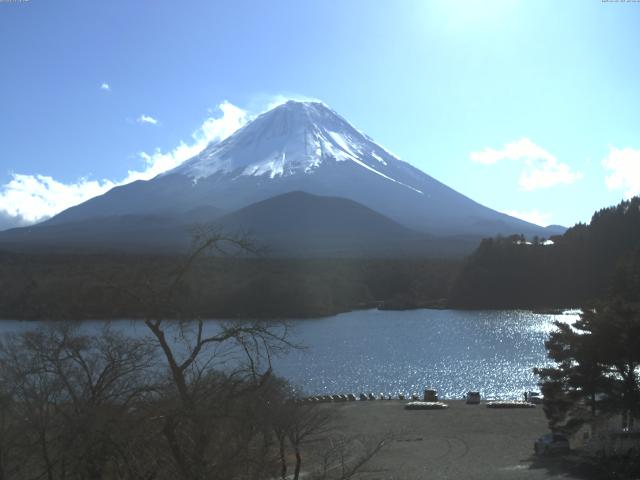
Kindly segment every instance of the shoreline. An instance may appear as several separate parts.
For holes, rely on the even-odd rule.
[[[311,320],[329,318],[348,313],[365,311],[394,312],[426,310],[436,311],[445,310],[460,312],[517,312],[522,311],[540,315],[561,315],[573,312],[580,311],[580,307],[524,308],[460,308],[444,306],[423,306],[408,308],[384,308],[384,306],[368,305],[359,308],[314,314],[304,314],[284,317],[280,316],[215,316],[200,318],[205,321],[269,321],[294,322],[300,320]],[[145,317],[133,315],[122,317],[92,316],[75,317],[71,318],[33,317],[24,318],[16,317],[4,317],[0,315],[0,322],[8,321],[25,322],[65,322],[102,321],[106,322],[113,321],[143,321]],[[197,320],[196,318],[173,317],[163,319],[169,321]]]

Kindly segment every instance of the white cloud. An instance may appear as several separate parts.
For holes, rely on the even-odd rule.
[[[521,188],[528,191],[555,186],[561,184],[571,184],[582,178],[582,173],[578,171],[573,171],[569,165],[559,162],[556,157],[546,150],[527,138],[523,138],[504,145],[502,149],[485,148],[483,151],[470,152],[470,159],[474,162],[488,165],[492,165],[504,160],[518,161],[523,163],[524,167],[520,175],[518,183]]]
[[[108,180],[101,181],[82,179],[75,183],[67,184],[57,181],[50,176],[13,174],[10,182],[2,186],[0,194],[0,211],[14,217],[20,217],[27,223],[32,223],[51,216],[71,206],[103,193],[116,185]]]
[[[129,170],[124,179],[117,181],[107,179],[99,180],[91,180],[84,178],[72,183],[61,182],[49,176],[37,175],[12,174],[12,180],[0,187],[0,229],[34,223],[55,215],[63,210],[106,192],[116,186],[126,184],[136,180],[147,180],[175,167],[202,151],[210,142],[223,140],[245,124],[248,118],[245,111],[225,101],[218,106],[223,115],[217,118],[213,117],[206,118],[201,126],[193,133],[189,142],[182,142],[172,150],[164,152],[157,148],[153,153],[140,152],[139,156],[144,162],[144,168],[140,170]]]
[[[265,112],[277,107],[291,100],[301,102],[316,102],[325,103],[320,100],[316,98],[303,95],[295,94],[291,94],[287,95],[283,94],[277,94],[269,97],[265,111]]]
[[[12,228],[21,227],[30,224],[24,220],[20,215],[13,216],[8,213],[4,211],[0,211],[0,231],[6,230]]]
[[[504,212],[506,214],[537,225],[544,227],[548,226],[551,222],[552,214],[536,210],[524,211],[509,210]]]
[[[100,85],[100,89],[106,91],[110,91],[111,89],[110,84],[106,83],[103,83]]]
[[[158,124],[158,120],[150,115],[142,114],[135,121],[141,124],[149,124],[156,125]]]
[[[158,148],[152,153],[140,152],[140,157],[144,160],[146,168],[142,171],[129,171],[126,179],[121,183],[129,183],[136,180],[147,180],[159,174],[176,167],[185,161],[202,151],[210,142],[227,138],[246,123],[249,118],[247,112],[232,104],[225,101],[217,107],[224,113],[220,118],[209,117],[205,120],[197,131],[192,134],[192,143],[182,142],[172,150],[168,152],[163,152]]]
[[[624,190],[624,195],[626,199],[640,194],[640,149],[627,148],[619,149],[611,146],[608,156],[602,160],[603,167],[611,173],[605,179],[606,186],[610,190]]]

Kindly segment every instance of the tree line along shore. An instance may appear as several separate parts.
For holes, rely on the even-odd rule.
[[[203,321],[166,322],[155,306],[180,292],[179,282],[171,282],[154,298],[147,298],[142,324],[148,336],[129,336],[106,325],[100,332],[82,333],[77,322],[47,322],[25,332],[4,336],[0,340],[0,478],[49,478],[53,479],[118,478],[250,479],[267,478],[332,480],[369,477],[366,472],[388,470],[406,475],[402,478],[420,478],[426,461],[434,472],[456,470],[470,478],[510,478],[504,470],[516,463],[529,471],[523,478],[546,478],[547,472],[580,472],[579,478],[633,479],[640,471],[640,457],[634,455],[597,457],[579,453],[553,460],[533,456],[531,442],[547,429],[574,435],[606,418],[622,416],[624,433],[639,419],[640,298],[619,291],[599,308],[585,311],[574,327],[559,321],[546,346],[555,365],[537,370],[544,394],[543,407],[518,413],[514,407],[537,407],[523,402],[499,402],[500,412],[459,401],[429,403],[445,413],[407,411],[406,401],[374,401],[373,394],[356,403],[356,396],[311,400],[274,373],[269,359],[297,346],[289,342],[286,323],[253,321],[224,321],[216,331],[204,331]],[[433,391],[424,390],[425,400],[432,400]]]
[[[635,289],[640,269],[640,198],[635,198],[596,212],[589,224],[577,224],[562,235],[546,239],[528,239],[519,235],[486,239],[467,258],[275,258],[267,256],[222,257],[216,256],[201,258],[186,275],[173,305],[163,305],[167,317],[196,316],[214,318],[284,318],[324,316],[361,308],[401,309],[428,308],[500,309],[542,309],[584,306],[596,299],[606,297],[612,289]],[[9,253],[0,251],[0,318],[31,319],[142,318],[144,308],[129,291],[159,290],[186,259],[180,255],[82,254]]]

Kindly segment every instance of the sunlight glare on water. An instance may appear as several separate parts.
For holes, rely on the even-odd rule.
[[[371,392],[378,394],[420,393],[426,388],[437,390],[441,398],[461,398],[470,390],[479,390],[484,398],[521,398],[524,391],[539,390],[532,368],[549,364],[543,343],[554,328],[554,321],[573,323],[579,318],[579,311],[570,311],[557,315],[538,314],[527,311],[472,311],[423,309],[402,311],[363,310],[317,319],[294,320],[290,322],[293,342],[306,346],[304,350],[294,350],[273,361],[274,373],[284,377],[307,394],[333,394]],[[142,321],[114,321],[110,324],[132,335],[148,335]],[[2,321],[0,325],[0,332],[19,331],[35,327],[43,322]],[[105,323],[101,321],[85,321],[82,328],[97,332]],[[208,320],[205,328],[209,332],[217,327],[218,321]]]
[[[298,385],[308,394],[322,394],[372,392],[377,393],[420,393],[425,388],[436,389],[442,398],[462,398],[468,390],[479,390],[484,398],[521,398],[524,391],[538,390],[536,377],[531,373],[534,367],[549,364],[543,343],[553,329],[553,321],[574,322],[578,317],[576,310],[562,315],[537,314],[526,311],[465,311],[441,310],[385,311],[369,310],[348,313],[322,319],[296,321],[293,332],[295,340],[309,347],[304,351],[295,351],[275,362],[275,371]]]

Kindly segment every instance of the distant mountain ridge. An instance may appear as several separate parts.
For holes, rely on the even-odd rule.
[[[429,236],[466,238],[518,234],[545,236],[562,233],[563,229],[541,227],[487,208],[448,187],[390,153],[322,103],[290,101],[261,115],[221,142],[210,144],[200,153],[176,168],[147,181],[139,181],[115,188],[104,194],[64,211],[39,225],[16,231],[0,233],[0,245],[20,237],[22,243],[45,246],[49,237],[59,243],[79,244],[83,238],[92,246],[92,236],[78,228],[102,228],[104,242],[110,237],[115,245],[129,241],[144,246],[145,236],[153,243],[159,234],[176,239],[183,234],[169,231],[198,221],[211,220],[225,216],[229,225],[242,224],[279,244],[261,216],[249,215],[262,202],[294,192],[302,192],[322,198],[333,197],[355,202],[361,207],[349,211],[357,217],[342,225],[344,232],[335,232],[336,221],[322,208],[310,208],[309,219],[318,214],[317,222],[295,214],[295,203],[283,197],[272,205],[289,208],[290,225],[280,225],[300,240],[306,238],[316,251],[322,242],[314,242],[326,227],[326,242],[342,239],[344,245],[333,244],[337,250],[348,250],[348,243],[358,237],[352,228],[359,224],[363,228],[361,236],[375,224],[381,241],[371,243],[397,245],[397,249],[408,248],[405,239]],[[274,221],[285,218],[269,209],[269,217]],[[135,228],[135,215],[144,220]],[[337,200],[313,202],[328,204]],[[300,229],[316,232],[306,235]],[[112,230],[103,231],[108,223]],[[88,227],[103,222],[101,227]],[[253,210],[241,211],[254,205]],[[184,242],[178,241],[171,249]]]
[[[187,250],[191,244],[192,234],[197,225],[207,225],[229,234],[247,238],[267,254],[282,257],[300,256],[355,257],[369,256],[380,257],[394,257],[444,255],[460,255],[472,250],[479,241],[479,237],[440,238],[414,231],[356,202],[344,198],[315,196],[304,192],[289,192],[248,206],[226,215],[206,208],[196,209],[182,216],[139,214],[115,215],[60,224],[45,224],[37,227],[14,229],[0,234],[0,246],[12,250],[42,251],[45,246],[47,250],[61,253],[86,252],[170,253]]]

